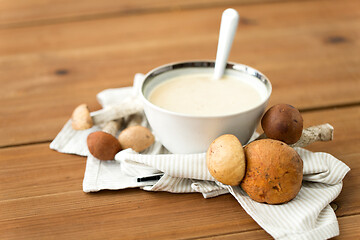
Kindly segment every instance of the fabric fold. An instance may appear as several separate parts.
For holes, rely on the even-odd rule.
[[[173,177],[177,177],[193,179],[206,180],[213,181],[215,180],[211,175],[206,166],[206,153],[192,154],[173,154],[145,155],[139,154],[129,148],[120,152],[115,156],[115,160],[120,161],[128,160],[144,164],[154,168],[169,175]]]

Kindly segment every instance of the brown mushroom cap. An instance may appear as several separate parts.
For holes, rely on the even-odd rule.
[[[246,165],[246,172],[241,184],[241,186],[246,193],[254,200],[260,202],[265,202],[271,204],[278,204],[287,202],[296,197],[301,188],[303,176],[303,161],[294,149],[281,141],[270,139],[263,139],[252,142],[245,147]]]
[[[88,135],[87,142],[88,148],[91,154],[95,157],[100,160],[113,160],[115,156],[121,149],[121,147],[119,141],[113,136],[112,135],[102,131],[98,131],[92,133]]]
[[[139,152],[143,151],[154,143],[155,139],[153,135],[149,129],[145,127],[138,125],[134,126],[128,127],[121,132],[118,138],[119,141],[121,145],[122,149],[132,148],[134,151]]]
[[[293,144],[297,142],[300,138],[302,134],[303,126],[303,119],[300,113],[297,109],[290,105],[286,104],[278,104],[271,107],[264,115],[261,121],[262,127],[267,137],[273,139],[279,140],[284,142],[288,144]]]

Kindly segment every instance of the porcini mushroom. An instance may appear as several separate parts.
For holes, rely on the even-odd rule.
[[[273,139],[282,141],[288,144],[293,144],[297,142],[300,138],[302,134],[303,126],[303,119],[299,111],[294,107],[290,105],[286,104],[278,104],[271,107],[264,115],[261,122],[262,127],[267,137]]]
[[[101,131],[97,131],[92,133],[88,135],[87,142],[88,148],[91,154],[96,158],[100,160],[113,160],[116,154],[121,150],[121,146],[118,140],[115,136],[116,132],[120,129],[121,121],[109,121]]]
[[[218,181],[224,184],[234,186],[239,184],[243,178],[245,173],[245,157],[243,148],[240,142],[237,137],[231,134],[225,134],[215,139],[210,145],[207,151],[206,155],[206,159],[207,167],[211,175]]]
[[[246,167],[246,172],[241,184],[242,189],[254,200],[260,202],[265,202],[271,204],[278,204],[287,202],[296,197],[301,188],[303,176],[303,161],[295,150],[286,144],[280,141],[271,139],[263,139],[252,142],[245,147]]]
[[[119,135],[118,139],[123,150],[124,149],[130,148],[137,152],[141,152],[148,148],[149,147],[154,143],[155,139],[153,135],[149,129],[139,124],[142,122],[142,116],[138,114],[135,114],[131,116],[130,115],[129,120],[127,126]]]
[[[94,125],[96,125],[107,122],[113,120],[119,119],[142,111],[143,109],[142,103],[138,99],[134,99],[131,101],[124,101],[124,103],[112,106],[102,109],[102,112],[93,116],[90,115],[90,112],[86,104],[82,104],[75,108],[71,117],[72,121],[72,128],[75,130],[84,130],[90,128]]]

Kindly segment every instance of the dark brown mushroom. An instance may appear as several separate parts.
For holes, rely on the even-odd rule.
[[[116,133],[120,127],[120,121],[111,121],[100,131],[94,132],[88,135],[87,142],[88,148],[91,154],[96,158],[100,160],[113,160],[116,154],[121,150],[121,146],[118,140],[115,136]]]
[[[300,138],[302,134],[303,126],[303,119],[299,111],[294,107],[290,105],[286,104],[278,104],[271,107],[264,115],[261,121],[261,124],[265,134],[269,138],[282,141],[288,144],[293,144],[297,142]]]

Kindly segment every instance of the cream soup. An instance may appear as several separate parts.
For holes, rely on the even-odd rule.
[[[221,80],[213,80],[211,73],[200,73],[194,74],[182,75],[174,77],[161,83],[152,90],[147,99],[152,103],[164,109],[179,113],[197,116],[218,116],[232,114],[242,112],[250,109],[262,103],[263,98],[259,91],[255,82],[260,82],[255,78],[251,76],[241,78],[225,75]]]

